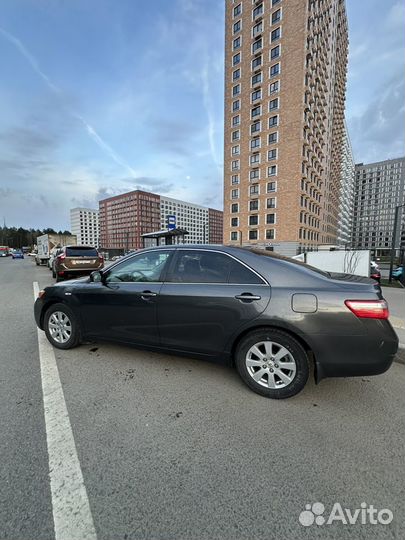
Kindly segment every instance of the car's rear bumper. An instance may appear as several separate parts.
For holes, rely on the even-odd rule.
[[[390,368],[398,349],[398,337],[388,321],[374,321],[365,324],[375,331],[359,336],[316,336],[316,341],[313,348],[316,369],[315,376],[317,382],[328,377],[345,377],[375,375],[383,373]]]

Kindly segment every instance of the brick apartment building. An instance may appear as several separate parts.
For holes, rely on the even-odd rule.
[[[256,245],[275,249],[289,255],[327,243],[335,244],[337,239],[340,186],[348,44],[347,20],[344,0],[226,0],[224,192],[224,244]]]
[[[99,201],[99,211],[100,245],[101,249],[125,251],[129,249],[139,249],[143,248],[142,234],[153,232],[166,229],[167,216],[175,216],[176,227],[188,230],[189,234],[184,237],[184,242],[189,244],[194,243],[200,244],[207,243],[218,244],[222,243],[223,231],[223,212],[210,208],[144,191],[137,190]]]

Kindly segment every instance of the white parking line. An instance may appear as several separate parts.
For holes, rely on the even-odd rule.
[[[73,435],[53,348],[47,340],[44,332],[38,329],[38,341],[43,395],[49,466],[49,472],[55,534],[56,540],[96,540],[96,533]],[[38,295],[39,289],[38,282],[33,282],[34,300]]]

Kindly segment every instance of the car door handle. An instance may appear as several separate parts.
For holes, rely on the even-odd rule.
[[[244,293],[240,295],[236,295],[235,298],[243,302],[249,302],[261,300],[261,296],[250,294],[252,293]]]
[[[157,293],[150,291],[143,291],[141,294],[141,298],[146,300],[152,297],[156,297],[157,295]]]

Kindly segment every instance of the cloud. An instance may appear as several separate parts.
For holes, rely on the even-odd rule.
[[[388,82],[384,82],[377,91],[377,96],[370,102],[362,113],[348,118],[348,123],[352,141],[357,150],[356,161],[370,162],[402,156],[405,136],[404,122],[405,106],[404,102],[405,84],[401,73]]]
[[[131,175],[136,176],[138,173],[114,150],[112,148],[82,116],[72,109],[67,109],[73,117],[79,121],[93,141],[102,149],[104,153],[112,159],[115,163],[128,171]],[[34,71],[39,75],[51,91],[62,98],[63,93],[40,68],[37,60],[28,50],[18,38],[0,27],[0,34],[7,40],[14,45],[17,49],[29,63]]]

